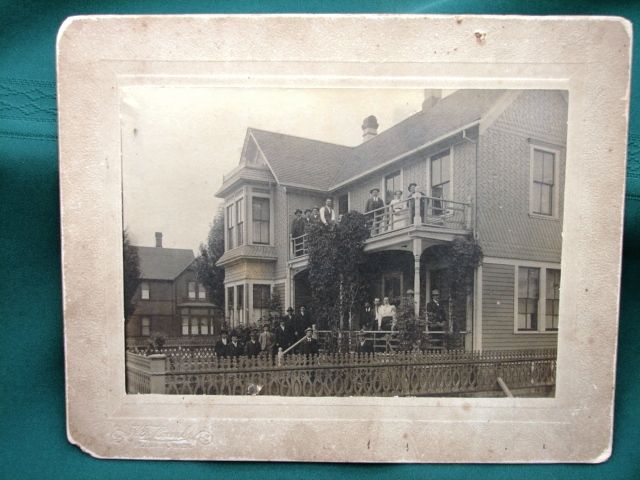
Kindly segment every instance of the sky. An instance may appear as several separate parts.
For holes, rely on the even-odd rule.
[[[163,247],[192,248],[197,255],[199,244],[205,242],[214,216],[221,202],[214,194],[222,183],[222,175],[233,169],[239,162],[247,128],[252,127],[346,145],[355,146],[363,140],[361,126],[364,118],[373,114],[378,118],[379,133],[420,110],[424,94],[422,89],[390,89],[316,88],[312,89],[180,86],[135,86],[122,88],[121,109],[123,184],[123,217],[133,245],[155,246],[155,231],[163,232]]]

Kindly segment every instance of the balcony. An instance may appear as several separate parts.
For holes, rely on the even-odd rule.
[[[420,238],[431,240],[435,243],[440,243],[452,241],[457,236],[469,234],[472,230],[472,211],[471,204],[425,196],[417,200],[410,199],[390,204],[366,213],[370,237],[365,243],[365,251],[378,251],[391,248],[397,248],[402,244],[413,238]],[[307,243],[308,233],[304,235],[290,239],[289,263],[303,263],[307,261],[308,249]],[[417,201],[419,208],[415,207]]]

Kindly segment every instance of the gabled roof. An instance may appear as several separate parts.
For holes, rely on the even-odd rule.
[[[436,102],[434,106],[425,111],[420,111],[358,146],[352,147],[250,128],[249,131],[262,151],[269,166],[278,182],[285,185],[305,186],[327,191],[368,171],[374,169],[399,156],[451,134],[480,121],[492,108],[501,97],[506,94],[507,90],[460,90]]]
[[[250,128],[250,132],[258,145],[278,182],[282,184],[299,184],[322,190],[326,190],[333,184],[336,173],[344,163],[352,162],[354,157],[353,148],[346,146],[278,133]]]
[[[184,249],[153,247],[134,247],[138,251],[140,271],[140,278],[148,280],[173,280],[181,274],[195,259],[193,251],[189,249]]]

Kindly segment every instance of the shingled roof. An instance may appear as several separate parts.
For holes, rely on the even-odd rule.
[[[140,271],[141,273],[140,278],[147,280],[173,280],[177,277],[193,262],[195,258],[192,250],[188,249],[165,248],[159,247],[134,247],[138,251]]]
[[[250,128],[251,133],[262,151],[278,182],[285,185],[306,186],[321,190],[329,190],[342,183],[346,182],[399,156],[479,121],[507,91],[503,90],[460,90],[436,102],[434,106],[425,111],[420,111],[358,146],[352,147]]]

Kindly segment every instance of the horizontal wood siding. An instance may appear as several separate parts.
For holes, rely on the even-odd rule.
[[[466,203],[475,201],[474,196],[474,186],[476,145],[466,140],[465,142],[457,144],[452,147],[453,161],[453,179],[452,200]]]
[[[537,333],[515,334],[514,329],[515,315],[514,304],[515,282],[515,266],[509,265],[501,265],[484,263],[482,269],[483,273],[482,278],[482,340],[483,350],[502,350],[540,348],[557,348],[557,333]]]
[[[277,186],[274,190],[273,198],[274,204],[274,220],[275,224],[274,235],[274,243],[278,258],[275,264],[274,273],[275,277],[284,277],[286,273],[288,254],[289,228],[287,225],[290,223],[287,208],[287,193],[285,188],[281,186]]]

